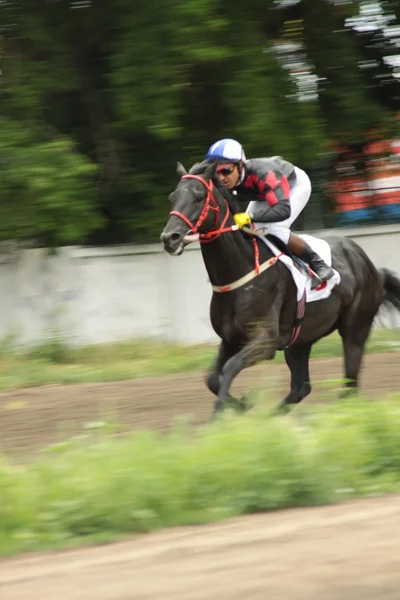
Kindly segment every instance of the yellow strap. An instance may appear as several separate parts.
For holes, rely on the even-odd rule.
[[[212,286],[212,291],[221,293],[224,292],[232,291],[250,281],[276,263],[278,259],[278,256],[275,256],[263,263],[261,265],[258,272],[254,269],[250,272],[244,276],[237,280],[229,284],[222,286]]]

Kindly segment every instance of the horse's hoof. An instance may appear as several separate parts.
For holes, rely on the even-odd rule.
[[[210,422],[212,423],[216,421],[222,416],[222,411],[223,413],[224,406],[217,404],[216,404],[210,418]]]
[[[350,388],[346,388],[343,390],[338,394],[338,398],[341,400],[356,397],[359,393],[357,388],[355,387],[348,387]]]
[[[283,401],[283,402],[279,403],[271,412],[271,416],[278,416],[285,415],[291,412],[293,408],[294,405],[292,404],[287,403]]]
[[[241,401],[242,400],[237,400],[233,405],[233,406],[237,413],[241,414],[245,413],[248,409],[247,404]]]
[[[245,396],[243,396],[240,400],[240,401],[242,408],[243,413],[249,412],[250,411],[255,408],[255,404],[250,399]]]

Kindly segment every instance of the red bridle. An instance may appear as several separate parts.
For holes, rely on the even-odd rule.
[[[224,199],[226,211],[219,228],[218,226],[220,214],[220,209],[213,195],[213,189],[214,185],[211,179],[209,183],[204,179],[198,175],[186,174],[181,177],[181,179],[194,179],[199,181],[207,188],[207,195],[199,218],[194,225],[184,214],[179,211],[171,211],[169,215],[175,215],[182,219],[189,227],[192,234],[199,234],[199,239],[201,243],[211,242],[223,233],[236,230],[236,226],[225,227],[225,224],[229,217],[230,211],[227,201]],[[215,217],[213,229],[206,233],[200,233],[199,230],[207,218],[210,210],[215,212]]]
[[[220,214],[220,209],[212,193],[213,187],[213,182],[207,183],[207,181],[198,175],[186,174],[180,179],[195,179],[201,182],[207,188],[207,195],[200,215],[195,225],[183,214],[178,211],[171,211],[169,215],[175,215],[182,219],[189,227],[193,234],[198,234],[200,243],[211,242],[223,233],[238,230],[237,226],[224,227],[230,213],[228,202],[224,199],[226,213],[219,228],[218,225]],[[302,299],[297,303],[296,318],[297,324],[294,325],[291,337],[286,347],[291,346],[297,339],[300,333],[302,321],[304,316],[306,297],[305,290]],[[215,219],[213,229],[207,233],[198,233],[201,226],[205,221],[210,210],[215,211]],[[254,270],[257,275],[260,270],[259,255],[259,251],[255,236],[253,238],[255,266]],[[231,285],[217,287],[216,291],[223,292],[228,292],[235,288]],[[263,264],[269,266],[276,263],[280,255],[272,258]],[[236,284],[240,282],[238,279]]]
[[[210,242],[218,238],[221,234],[239,230],[236,225],[225,227],[225,224],[229,217],[230,211],[228,203],[224,197],[224,201],[226,212],[219,227],[218,225],[220,214],[220,209],[212,193],[213,187],[213,182],[207,183],[207,181],[198,175],[186,174],[180,179],[195,179],[201,182],[207,188],[207,196],[198,220],[194,226],[184,214],[178,211],[171,211],[168,216],[175,215],[182,219],[189,227],[192,234],[198,234],[200,243],[205,243]],[[210,210],[215,211],[215,219],[213,229],[206,233],[198,233],[202,225],[205,221]],[[254,236],[252,239],[254,247],[255,257],[255,269],[258,274],[259,268],[259,250]]]

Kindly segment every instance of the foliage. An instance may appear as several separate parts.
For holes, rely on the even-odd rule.
[[[201,158],[208,146],[221,135],[241,138],[248,156],[280,154],[309,170],[335,139],[342,144],[364,141],[371,128],[383,128],[398,111],[399,81],[382,57],[396,54],[395,35],[382,36],[386,21],[398,8],[397,3],[385,3],[368,27],[358,31],[348,25],[366,3],[305,0],[296,3],[268,0],[233,1],[229,4],[220,0],[155,0],[151,3],[110,0],[28,3],[17,0],[3,0],[0,11],[1,56],[0,107],[0,169],[2,177],[0,239],[14,238],[47,245],[157,240],[168,211],[167,196],[176,184],[175,165],[177,160],[189,164]]]
[[[11,334],[0,342],[0,391],[5,391],[49,384],[75,384],[95,382],[117,381],[152,376],[158,376],[175,373],[187,373],[207,370],[215,358],[217,350],[216,345],[183,346],[149,340],[140,340],[75,348],[65,343],[58,334],[51,335],[47,341],[35,347],[23,350],[15,347],[15,339]],[[400,352],[399,330],[379,330],[373,333],[369,339],[367,349],[368,353],[393,352]],[[312,358],[329,358],[342,355],[342,343],[338,334],[334,333],[315,344],[312,350]],[[283,353],[279,352],[273,363],[284,363]]]
[[[400,490],[400,407],[397,397],[392,401],[364,402],[359,399],[320,408],[313,407],[299,421],[295,416],[271,419],[260,411],[239,419],[228,418],[193,432],[181,424],[169,435],[141,432],[118,437],[109,434],[119,429],[107,424],[91,424],[82,436],[50,448],[24,466],[12,464],[5,459],[0,461],[0,553],[4,554],[101,540],[170,526],[215,521],[237,515],[298,506],[326,504],[353,497],[373,495]]]
[[[0,190],[0,241],[15,238],[22,240],[39,240],[47,246],[67,243],[71,240],[81,239],[92,227],[98,225],[101,221],[95,209],[95,197],[94,174],[97,168],[84,155],[78,153],[72,140],[60,138],[38,141],[39,135],[35,139],[30,129],[24,130],[19,124],[0,117],[0,175],[2,183]]]

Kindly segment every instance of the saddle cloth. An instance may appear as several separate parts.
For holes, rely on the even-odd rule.
[[[282,254],[280,250],[270,241],[264,237],[262,239],[276,256],[280,255],[279,260],[285,264],[291,273],[297,289],[297,301],[301,300],[305,290],[307,303],[324,299],[329,297],[334,287],[340,283],[341,278],[339,273],[334,268],[334,276],[329,280],[323,283],[312,291],[311,288],[311,278],[303,273],[295,266],[294,262],[289,256]],[[331,249],[329,245],[325,240],[306,234],[297,234],[306,241],[313,250],[324,260],[327,265],[332,266]],[[256,225],[258,231],[263,234],[263,227]]]

